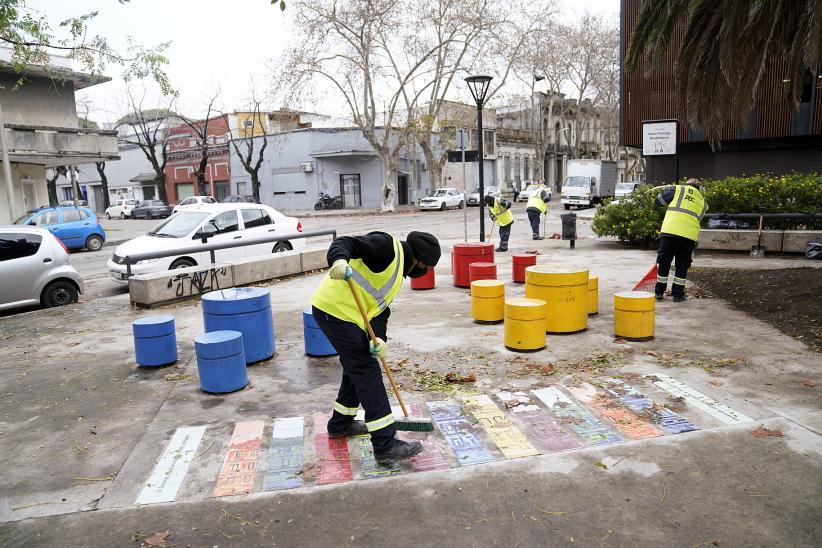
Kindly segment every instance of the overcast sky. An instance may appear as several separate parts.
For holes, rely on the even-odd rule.
[[[100,12],[91,25],[91,33],[105,36],[116,50],[126,51],[126,37],[130,35],[139,43],[149,46],[168,41],[173,42],[167,53],[170,60],[167,70],[173,85],[181,93],[177,109],[193,116],[205,108],[209,97],[219,88],[221,105],[227,112],[241,108],[247,103],[253,81],[259,90],[267,90],[271,61],[294,38],[288,10],[283,13],[268,0],[132,0],[125,5],[113,0],[28,0],[28,6],[46,15],[54,28],[64,19],[93,11]],[[92,106],[90,118],[97,121],[113,121],[125,112],[124,90],[119,67],[110,67],[106,72],[114,80],[78,93],[78,100],[87,100]],[[620,0],[559,0],[563,18],[573,18],[585,11],[618,17]],[[333,113],[327,104],[314,108],[329,114],[345,114],[341,109]],[[471,98],[466,90],[464,101]]]

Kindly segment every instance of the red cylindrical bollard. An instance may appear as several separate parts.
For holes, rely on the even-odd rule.
[[[512,261],[513,267],[512,271],[513,275],[513,281],[516,283],[525,283],[525,269],[529,266],[537,265],[537,256],[534,254],[518,254],[512,256]]]
[[[411,289],[416,290],[422,290],[433,289],[435,286],[435,268],[430,268],[427,274],[421,277],[417,278],[412,278],[410,283]]]
[[[490,243],[471,242],[471,243],[454,244],[452,252],[452,273],[455,286],[467,288],[470,287],[469,265],[476,262],[494,262],[494,246]]]
[[[497,280],[497,268],[496,264],[487,262],[474,262],[469,265],[469,279],[471,283],[477,280]]]

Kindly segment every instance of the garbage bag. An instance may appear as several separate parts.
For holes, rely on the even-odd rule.
[[[806,258],[813,259],[822,260],[822,242],[808,242],[806,245],[806,250],[805,252]]]

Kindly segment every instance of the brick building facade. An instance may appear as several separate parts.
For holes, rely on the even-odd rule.
[[[165,172],[169,203],[176,203],[188,197],[200,194],[197,184],[197,174],[202,156],[201,141],[197,133],[188,124],[181,124],[169,129],[168,144],[168,159]],[[230,193],[230,181],[229,142],[230,138],[229,123],[226,115],[209,119],[207,131],[208,160],[205,171],[206,193],[219,200]],[[198,127],[203,127],[206,121],[197,121]]]

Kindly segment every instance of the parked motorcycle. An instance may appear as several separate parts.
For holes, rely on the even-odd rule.
[[[325,193],[320,193],[320,194],[314,206],[314,210],[331,209],[341,209],[343,205],[341,196],[332,197]]]

